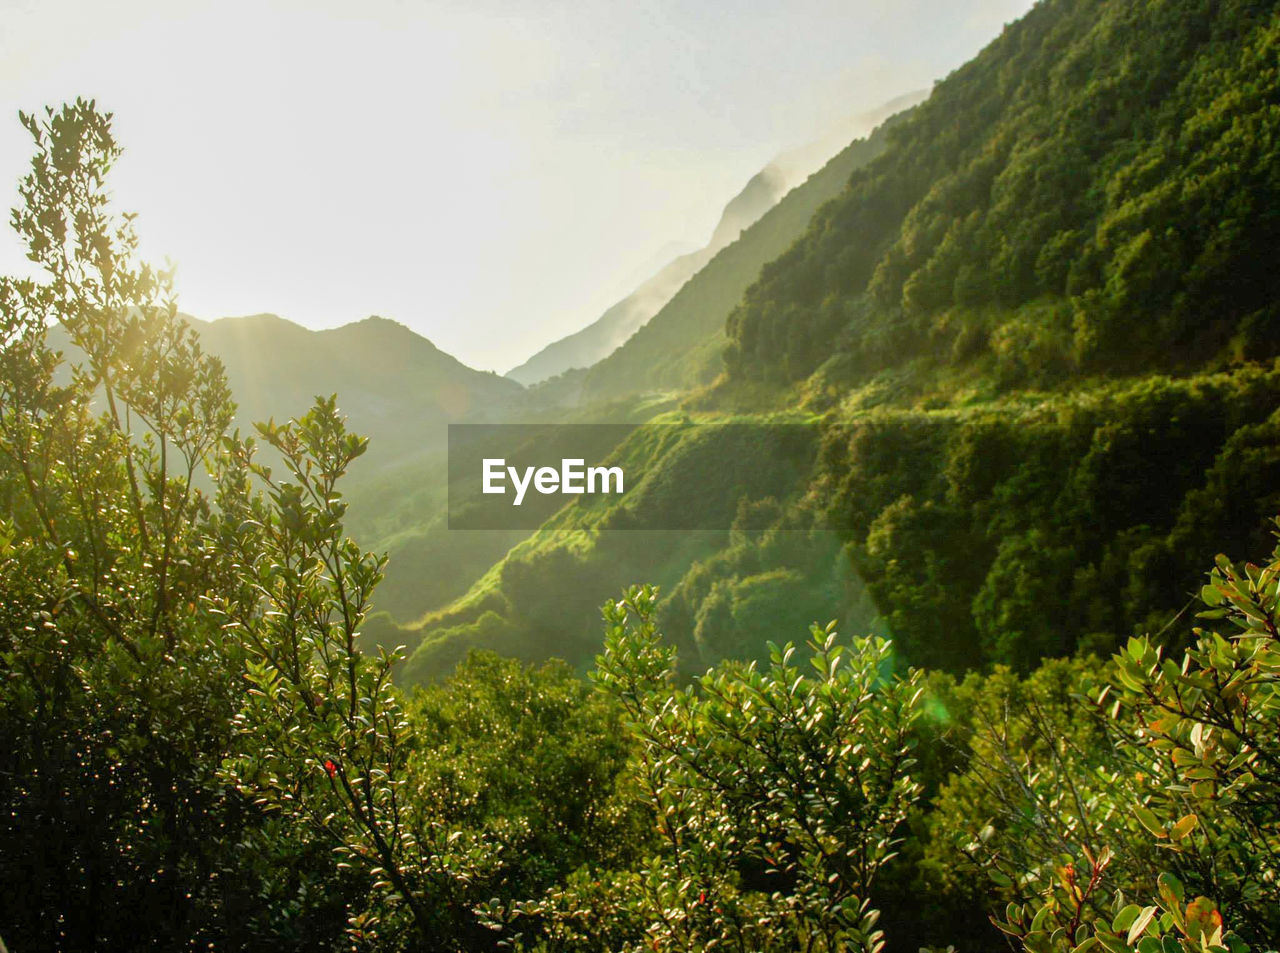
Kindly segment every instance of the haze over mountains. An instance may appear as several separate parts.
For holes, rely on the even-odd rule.
[[[209,320],[186,316],[199,333],[203,348],[222,358],[239,407],[238,422],[245,429],[255,420],[281,419],[306,411],[315,395],[339,391],[340,406],[354,430],[372,438],[363,470],[395,466],[442,450],[448,422],[505,420],[533,406],[520,385],[548,378],[572,367],[587,368],[624,343],[689,281],[782,201],[801,208],[801,219],[813,213],[811,207],[840,187],[837,173],[786,196],[793,182],[830,142],[826,140],[786,155],[757,174],[726,205],[708,246],[674,258],[593,324],[548,347],[505,377],[468,367],[401,323],[376,315],[333,329],[313,330],[269,313]],[[776,229],[770,252],[786,247],[800,228],[794,221],[789,229]],[[850,119],[850,128],[865,123],[891,107],[920,97],[910,93],[875,113]],[[54,328],[54,339],[66,344],[60,328]],[[727,296],[736,300],[742,290],[736,286]],[[713,280],[723,264],[711,270]]]
[[[890,116],[919,103],[927,94],[924,90],[901,95],[875,110],[848,117],[814,141],[782,154],[749,180],[742,190],[726,205],[706,247],[676,257],[590,325],[545,347],[506,375],[524,384],[533,384],[577,368],[587,368],[609,355],[665,306],[682,286],[721,250],[733,242],[794,188],[801,184],[856,139],[864,136]],[[834,178],[814,191],[823,199],[831,197],[839,186]]]
[[[708,384],[722,372],[726,318],[759,276],[762,268],[794,244],[804,233],[817,210],[844,190],[852,173],[884,152],[890,122],[886,122],[867,137],[849,144],[718,253],[670,299],[668,303],[621,346],[583,373],[579,386],[580,401],[611,399],[648,391],[674,391]]]
[[[237,424],[249,432],[254,421],[283,420],[306,412],[316,396],[338,392],[340,407],[357,431],[371,438],[369,451],[360,468],[376,469],[443,449],[449,423],[465,421],[479,422],[506,415],[516,405],[523,388],[506,377],[468,367],[404,325],[376,315],[334,329],[312,330],[273,314],[260,314],[207,321],[186,315],[186,319],[198,332],[202,348],[222,359],[238,407]],[[52,339],[62,350],[72,350],[60,325],[52,330]]]
[[[726,206],[707,246],[695,251],[678,256],[645,281],[630,295],[610,308],[596,321],[571,335],[552,343],[506,375],[523,384],[533,384],[576,368],[586,368],[606,356],[622,344],[669,301],[673,295],[715,255],[777,203],[790,187],[780,168],[771,164],[756,174]]]

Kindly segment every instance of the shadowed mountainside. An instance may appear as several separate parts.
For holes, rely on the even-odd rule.
[[[238,404],[241,426],[273,416],[278,420],[306,411],[315,395],[338,390],[341,408],[353,429],[371,438],[368,460],[380,467],[443,448],[448,422],[489,419],[503,411],[523,392],[519,385],[496,374],[469,368],[399,322],[375,316],[334,329],[313,331],[274,315],[263,314],[208,322],[191,319],[206,350],[222,358]]]

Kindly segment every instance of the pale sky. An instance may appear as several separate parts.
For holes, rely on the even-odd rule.
[[[207,319],[269,311],[313,328],[337,326],[375,313],[402,321],[473,367],[506,371],[552,340],[583,327],[633,287],[671,243],[705,244],[725,203],[777,153],[821,136],[824,127],[946,76],[1030,7],[1030,0],[649,0],[471,0],[467,2],[236,0],[79,1],[0,0],[0,185],[10,206],[32,150],[16,115],[82,95],[115,113],[115,131],[126,152],[113,174],[117,206],[136,213],[145,256],[176,261],[182,310]],[[22,247],[8,228],[0,237],[0,272],[25,271]]]

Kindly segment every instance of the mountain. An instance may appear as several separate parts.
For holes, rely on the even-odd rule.
[[[1045,0],[946,81],[891,134],[891,149],[856,175],[849,190],[821,213],[803,240],[766,270],[729,323],[728,367],[734,379],[787,385],[822,368],[836,395],[851,384],[913,360],[996,373],[1001,380],[1046,383],[1084,373],[1130,373],[1162,369],[1180,371],[1280,353],[1280,272],[1272,264],[1280,236],[1280,168],[1276,154],[1277,48],[1273,3],[1115,3]]]
[[[634,292],[612,306],[590,325],[547,346],[520,365],[507,372],[507,377],[526,385],[530,385],[556,377],[572,369],[589,367],[620,345],[666,303],[685,281],[699,270],[709,257],[705,250],[698,250],[677,257],[640,285]]]
[[[743,189],[725,207],[707,247],[708,257],[738,238],[742,232],[753,224],[782,198],[790,188],[790,183],[780,167],[771,163],[751,178]]]
[[[316,396],[339,392],[339,408],[353,431],[371,437],[369,450],[357,465],[358,474],[369,477],[378,470],[440,454],[446,448],[448,423],[492,421],[523,405],[523,387],[505,377],[469,368],[404,325],[376,315],[335,329],[311,330],[270,313],[206,321],[186,315],[182,316],[198,333],[202,349],[221,358],[238,407],[236,425],[250,433],[255,422],[299,416],[310,408]],[[60,325],[50,329],[50,342],[75,361],[75,352]]]
[[[924,101],[930,94],[929,90],[921,89],[902,94],[870,110],[851,113],[832,123],[815,139],[796,148],[785,151],[776,157],[772,163],[789,183],[798,184],[819,170],[833,157],[854,141],[865,137],[892,117],[908,110]]]
[[[341,410],[348,415],[350,428],[371,438],[368,460],[379,467],[443,448],[448,422],[489,419],[515,402],[523,390],[519,385],[496,374],[471,369],[400,323],[375,316],[334,329],[313,331],[272,314],[258,315],[207,321],[191,319],[206,350],[222,358],[238,404],[241,426],[270,417],[282,419],[307,411],[315,395],[338,390]]]
[[[589,367],[618,347],[664,306],[686,281],[695,274],[721,249],[770,209],[787,191],[787,183],[780,169],[772,164],[754,176],[726,206],[707,246],[676,257],[643,283],[631,294],[611,307],[596,321],[577,332],[550,344],[525,362],[507,373],[508,377],[527,385],[552,378],[572,369]]]
[[[793,636],[804,621],[840,619],[847,629],[890,633],[900,659],[959,671],[1004,663],[1026,672],[1047,656],[1112,650],[1134,632],[1151,632],[1174,648],[1175,619],[1217,552],[1267,552],[1280,493],[1280,274],[1272,263],[1280,234],[1280,17],[1275,4],[1127,0],[1044,0],[936,88],[928,101],[850,148],[819,174],[836,180],[803,216],[794,191],[697,274],[625,345],[581,376],[587,401],[668,388],[684,406],[669,422],[732,420],[762,434],[757,446],[631,438],[615,452],[644,460],[653,485],[699,486],[699,494],[669,494],[662,505],[772,514],[765,529],[677,534],[639,529],[649,497],[542,528],[491,565],[462,596],[395,635],[415,646],[404,677],[435,678],[475,646],[535,659],[557,654],[585,667],[598,646],[598,604],[638,578],[662,584],[661,624],[689,670]],[[811,445],[771,470],[767,434],[780,416],[812,430]],[[718,375],[721,383],[690,398],[689,389]]]

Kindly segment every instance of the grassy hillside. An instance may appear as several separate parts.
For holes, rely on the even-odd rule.
[[[410,632],[399,635],[416,647],[405,672],[411,682],[448,672],[471,648],[487,648],[528,660],[556,655],[580,666],[595,656],[600,595],[641,579],[649,579],[674,588],[694,564],[731,544],[737,535],[727,529],[646,529],[677,524],[725,528],[734,523],[743,501],[792,498],[803,489],[818,444],[819,430],[811,420],[804,439],[796,440],[797,420],[735,418],[738,428],[700,427],[707,421],[681,414],[654,417],[651,423],[668,425],[639,430],[619,444],[605,461],[623,465],[628,473],[647,474],[618,504],[567,508],[506,554],[458,600],[421,620]],[[704,659],[689,638],[680,640],[694,668]],[[481,534],[454,532],[450,536],[467,538]],[[785,427],[785,440],[775,433]]]

